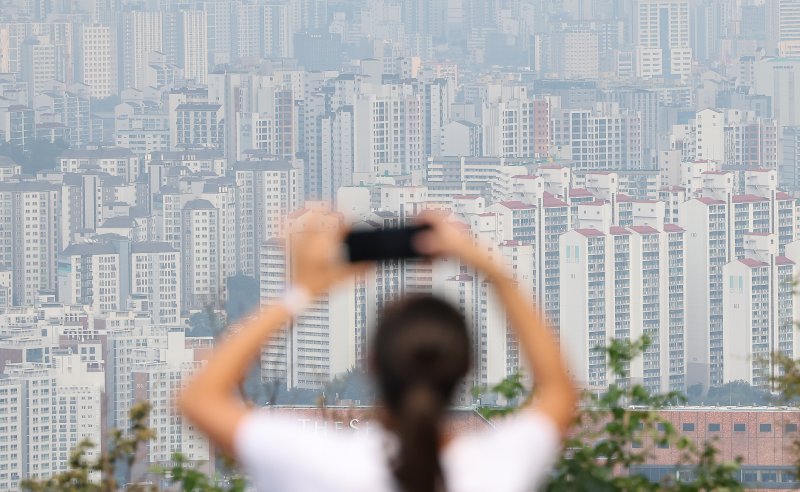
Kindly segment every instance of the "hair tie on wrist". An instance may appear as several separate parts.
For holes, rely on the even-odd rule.
[[[309,306],[313,300],[313,297],[309,289],[303,286],[295,285],[285,292],[281,301],[282,306],[289,312],[292,317],[297,316]]]

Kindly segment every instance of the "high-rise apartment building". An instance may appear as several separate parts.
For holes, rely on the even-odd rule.
[[[177,13],[177,34],[179,51],[178,64],[183,70],[183,75],[186,80],[198,84],[206,84],[208,72],[208,37],[207,14],[200,10],[182,10]]]
[[[768,54],[780,56],[800,56],[800,0],[769,0],[765,2],[766,14],[766,38]]]
[[[57,64],[58,48],[45,36],[28,37],[22,44],[20,52],[21,56],[20,64],[22,79],[28,86],[28,103],[32,103],[35,94],[43,92],[47,86],[58,78]]]
[[[594,110],[557,108],[552,110],[552,142],[566,158],[574,161],[573,168],[582,170],[603,169],[642,169],[642,128],[639,114],[621,110],[617,103],[600,103]]]
[[[679,224],[686,229],[686,274],[685,278],[686,302],[687,382],[687,386],[699,383],[706,387],[722,384],[723,290],[723,266],[729,262],[731,246],[728,239],[729,206],[726,201],[713,198],[695,198],[679,205],[680,215]]]
[[[176,145],[180,148],[190,149],[192,148],[225,150],[225,119],[221,104],[190,103],[178,104],[175,110],[175,129],[177,140]]]
[[[549,124],[546,120],[549,108],[547,101],[535,99],[524,86],[491,85],[487,89],[487,96],[483,104],[480,123],[483,130],[482,146],[483,156],[516,158],[527,157],[537,157],[547,152],[549,132]]]
[[[182,274],[181,278],[183,309],[188,310],[202,310],[209,306],[220,307],[224,299],[225,280],[222,269],[221,224],[220,210],[207,200],[201,199],[192,199],[183,206],[181,217],[181,254],[182,262],[180,270]]]
[[[356,367],[358,362],[356,355],[356,315],[358,308],[355,292],[357,279],[351,278],[326,294],[317,298],[306,311],[293,319],[290,326],[267,344],[262,351],[261,362],[262,379],[291,387],[310,388],[319,388],[336,376]],[[289,283],[291,276],[291,246],[285,238],[273,238],[265,242],[260,254],[260,279],[262,303],[267,303],[279,297]],[[309,214],[301,212],[292,217],[292,227],[302,231]],[[331,218],[328,227],[338,227],[337,218]]]
[[[632,362],[627,376],[643,384],[652,391],[685,390],[685,365],[684,299],[683,285],[685,273],[684,231],[674,225],[660,230],[650,226],[633,225],[629,227],[609,226],[607,230],[588,228],[575,229],[561,236],[561,298],[570,300],[561,304],[560,329],[562,347],[578,381],[590,388],[603,388],[611,383],[605,355],[598,347],[606,347],[613,338],[635,340],[647,335],[651,343],[641,358]]]
[[[774,234],[755,233],[745,235],[745,255],[725,265],[723,272],[724,335],[723,340],[723,382],[744,381],[756,387],[770,389],[777,370],[772,364],[774,354],[780,354],[793,358],[797,357],[800,346],[795,329],[796,297],[793,293],[793,280],[798,272],[797,263],[800,243],[792,242],[787,248],[787,256],[778,254],[777,238]]]
[[[117,93],[116,65],[117,57],[114,49],[112,28],[108,25],[96,24],[82,24],[75,29],[75,80],[84,84],[89,87],[92,97],[99,99],[107,98]]]
[[[207,437],[203,434],[178,411],[175,405],[175,396],[192,375],[202,366],[202,357],[212,346],[212,338],[191,338],[186,336],[183,328],[168,329],[163,335],[159,335],[163,348],[152,357],[143,357],[134,364],[130,376],[133,389],[131,397],[133,402],[146,401],[151,405],[149,424],[156,436],[146,448],[146,457],[137,463],[131,471],[132,480],[151,472],[153,466],[163,466],[172,462],[173,454],[178,451],[191,463],[197,466],[206,473],[213,474],[214,468],[213,452]]]
[[[61,212],[59,187],[44,182],[26,181],[18,183],[0,183],[0,251],[0,268],[10,269],[12,273],[14,300],[14,305],[33,305],[41,291],[52,290],[56,283],[56,257],[59,250],[59,240]]]
[[[119,87],[123,89],[128,88],[143,89],[146,85],[146,70],[150,61],[151,54],[163,51],[163,40],[162,13],[153,11],[128,11],[121,13],[117,45],[119,52]]]
[[[98,169],[113,176],[117,176],[129,183],[136,181],[140,170],[140,157],[136,155],[129,149],[114,147],[101,147],[71,150],[67,150],[61,153],[59,157],[60,170],[64,173],[83,173],[89,170]]]
[[[800,126],[800,103],[795,96],[797,91],[797,82],[800,78],[800,58],[773,57],[761,59],[755,62],[753,87],[756,94],[760,94],[771,97],[773,116],[780,129],[789,126]]]
[[[354,140],[354,173],[380,174],[384,165],[399,166],[399,172],[421,177],[423,169],[424,155],[424,102],[419,94],[414,93],[412,86],[404,84],[387,84],[374,87],[374,91],[366,91],[357,98],[354,105],[354,134],[358,136]]]
[[[636,76],[643,78],[677,76],[685,79],[691,74],[692,54],[690,35],[690,12],[688,0],[638,0],[635,4],[633,15],[634,42],[636,46]]]
[[[140,296],[147,299],[150,318],[153,324],[160,325],[179,325],[182,305],[181,270],[182,264],[179,251],[174,250],[168,243],[154,242],[138,242],[131,245],[130,273],[130,292],[132,296]]]
[[[236,209],[236,229],[237,271],[255,278],[259,275],[259,256],[262,245],[271,238],[283,236],[285,223],[289,214],[299,209],[302,204],[302,171],[288,161],[278,160],[276,161],[242,161],[234,164],[233,175],[237,186]]]
[[[122,262],[127,262],[128,258],[120,258],[120,254],[110,245],[93,243],[72,244],[58,255],[58,278],[57,285],[58,300],[65,304],[80,304],[88,306],[95,313],[120,310],[126,300],[122,298],[122,283],[128,280],[121,277],[123,271]]]

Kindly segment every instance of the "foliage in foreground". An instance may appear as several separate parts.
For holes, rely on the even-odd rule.
[[[619,383],[610,384],[607,392],[599,395],[585,394],[584,404],[578,413],[577,433],[567,440],[564,453],[556,466],[552,479],[545,489],[549,492],[576,491],[663,491],[686,492],[711,490],[738,491],[744,487],[734,478],[741,462],[721,463],[717,451],[709,442],[700,448],[676,431],[672,425],[658,415],[657,410],[684,401],[683,396],[675,392],[652,396],[641,384],[627,384],[625,367],[647,349],[647,339],[634,343],[616,340],[605,350],[611,371]],[[104,453],[94,462],[87,462],[86,453],[93,445],[84,441],[72,454],[68,471],[42,481],[28,480],[22,483],[22,489],[32,492],[59,491],[69,492],[82,491],[112,492],[120,488],[115,479],[117,465],[133,466],[139,446],[154,438],[153,432],[146,425],[149,408],[148,404],[139,404],[131,410],[131,427],[127,433],[115,430],[110,437],[109,451]],[[212,477],[193,467],[182,455],[174,455],[172,466],[153,470],[174,488],[186,492],[243,492],[245,485],[243,477],[234,469]],[[658,445],[680,450],[680,461],[675,464],[688,472],[680,479],[669,477],[660,483],[652,483],[645,476],[627,472],[630,468],[648,462]],[[518,374],[505,380],[488,391],[512,403],[528,394]],[[800,392],[800,365],[796,364],[787,370],[786,390]],[[514,404],[501,407],[484,407],[479,410],[487,419],[515,411]],[[158,491],[157,485],[147,484],[124,487],[137,492]],[[100,475],[98,481],[92,481],[92,477]],[[800,457],[800,441],[796,445]]]
[[[780,397],[780,400],[784,403],[796,405],[800,399],[800,360],[796,360],[782,353],[773,354],[773,363],[776,375],[773,379],[774,389]],[[791,454],[794,458],[795,476],[800,478],[800,438],[796,438],[792,444]]]
[[[634,358],[642,355],[650,343],[646,338],[636,342],[614,340],[605,350],[608,363],[615,380],[604,394],[586,393],[577,417],[576,433],[567,439],[564,452],[546,489],[550,492],[575,491],[666,491],[684,492],[708,490],[733,491],[742,490],[742,486],[735,477],[741,462],[720,463],[717,450],[710,442],[698,448],[691,440],[679,434],[672,424],[658,415],[657,410],[686,401],[680,393],[675,392],[659,395],[651,395],[642,384],[626,384],[626,369]],[[679,479],[670,477],[659,483],[653,483],[643,475],[627,472],[633,467],[647,463],[658,446],[679,450],[681,458],[675,465],[687,472]],[[491,388],[490,392],[500,395],[507,401],[516,401],[527,393],[518,374]],[[488,419],[514,411],[514,406],[480,408],[481,413]]]

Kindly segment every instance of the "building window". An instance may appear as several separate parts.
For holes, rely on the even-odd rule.
[[[789,423],[785,425],[785,433],[790,433],[797,432],[798,428],[797,424],[791,423]]]
[[[768,432],[772,432],[772,425],[767,423],[763,423],[759,425],[759,431],[762,432],[766,433]]]
[[[735,423],[733,426],[733,431],[736,432],[745,432],[746,430],[746,424],[742,423]]]
[[[695,424],[693,423],[683,423],[682,426],[682,430],[685,432],[693,432],[695,429]]]
[[[711,432],[720,432],[721,428],[721,424],[717,423],[710,423],[708,426],[708,431]]]

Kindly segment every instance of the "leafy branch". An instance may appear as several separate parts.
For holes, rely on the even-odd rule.
[[[645,337],[637,341],[613,340],[609,346],[599,349],[605,352],[608,367],[614,382],[601,394],[584,392],[583,403],[576,418],[575,433],[567,438],[564,452],[546,489],[550,492],[575,491],[673,491],[685,492],[704,490],[739,491],[743,487],[735,478],[742,460],[731,463],[720,463],[718,450],[709,442],[698,447],[688,438],[678,433],[671,423],[659,415],[658,410],[676,404],[685,403],[685,397],[677,392],[651,394],[642,384],[631,384],[628,378],[628,368],[633,360],[643,354],[650,345],[649,338]],[[652,459],[656,447],[670,447],[680,451],[680,458],[675,470],[685,470],[680,479],[670,476],[660,483],[653,483],[644,475],[628,472],[634,467],[645,464]],[[508,401],[519,401],[527,392],[516,373],[492,388],[491,392],[500,395]],[[514,412],[516,406],[482,407],[479,412],[488,419]],[[485,394],[485,390],[477,389],[476,394]]]

